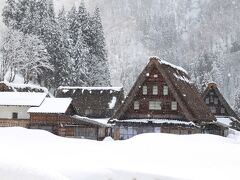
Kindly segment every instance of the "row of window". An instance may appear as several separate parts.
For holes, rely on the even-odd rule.
[[[127,139],[139,134],[146,133],[159,133],[163,132],[164,133],[181,134],[192,134],[192,132],[191,130],[181,129],[170,129],[172,128],[166,129],[168,128],[161,129],[161,127],[144,126],[138,127],[134,127],[128,126],[130,127],[125,127],[121,126],[119,130],[120,130],[120,139],[125,140],[123,139]]]
[[[152,90],[152,95],[158,95],[159,94],[158,90],[158,86],[157,85],[153,85]],[[142,88],[142,91],[143,95],[147,95],[148,93],[148,88],[145,84]],[[168,86],[163,86],[163,94],[164,96],[168,95]]]
[[[218,98],[213,98],[211,95],[210,98],[208,96],[205,100],[205,102],[206,104],[213,103],[217,105],[219,101],[218,102]]]
[[[127,139],[139,134],[146,133],[159,133],[161,132],[161,128],[159,127],[153,127],[149,126],[141,127],[134,127],[128,126],[130,127],[125,127],[121,126],[120,129],[120,139],[125,140],[123,139]]]
[[[149,101],[149,110],[162,110],[162,102],[160,101]],[[177,103],[176,101],[172,101],[171,104],[171,110],[177,110]],[[140,109],[140,105],[139,101],[135,101],[134,104],[134,110],[138,110]]]
[[[210,110],[212,113],[216,113],[216,107],[212,106],[211,105]],[[221,111],[221,114],[224,114],[225,112],[225,108],[222,107],[220,111]]]

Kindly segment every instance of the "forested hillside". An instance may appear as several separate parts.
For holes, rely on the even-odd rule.
[[[168,61],[182,66],[189,71],[190,75],[197,84],[201,91],[207,82],[212,81],[217,82],[221,90],[233,106],[235,95],[240,90],[240,77],[238,70],[240,67],[240,61],[239,57],[240,51],[240,22],[238,18],[240,14],[240,1],[228,0],[136,0],[124,0],[120,1],[108,0],[91,0],[88,7],[93,7],[96,5],[101,9],[106,37],[107,46],[112,76],[114,81],[124,85],[125,88],[129,89],[138,74],[145,64],[148,56],[155,55],[164,58]]]
[[[240,76],[238,72],[240,65],[239,55],[240,53],[240,1],[234,0],[133,0],[123,0],[119,1],[113,0],[85,0],[87,12],[88,10],[92,17],[97,7],[99,8],[103,24],[104,35],[106,39],[107,58],[109,63],[112,85],[122,85],[128,91],[136,79],[137,76],[145,65],[149,56],[158,56],[164,58],[168,61],[182,66],[189,71],[191,77],[197,84],[201,91],[208,81],[214,81],[218,83],[221,90],[225,96],[233,106],[236,98],[240,92]],[[55,0],[54,3],[56,15],[65,5],[65,11],[71,12],[74,2],[77,9],[80,4],[81,0]],[[84,43],[78,46],[84,47]]]
[[[2,36],[1,52],[2,56],[1,65],[1,80],[7,79],[8,81],[13,82],[17,76],[22,76],[25,84],[30,81],[34,81],[51,89],[55,89],[62,85],[79,86],[110,86],[110,75],[103,29],[99,9],[97,8],[90,14],[83,3],[77,6],[73,5],[71,9],[66,11],[64,7],[56,12],[54,8],[54,2],[51,0],[7,0],[2,11],[2,19],[7,28]]]

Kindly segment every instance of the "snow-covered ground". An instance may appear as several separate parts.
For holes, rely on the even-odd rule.
[[[38,130],[29,130],[21,128],[0,128],[0,175],[1,179],[21,180],[46,180],[67,180],[71,179],[82,180],[187,180],[239,180],[240,154],[240,136],[232,135],[230,139],[211,135],[180,135],[158,134],[148,134],[140,135],[128,140],[122,141],[114,141],[108,140],[100,142],[89,140],[61,138],[44,131]]]

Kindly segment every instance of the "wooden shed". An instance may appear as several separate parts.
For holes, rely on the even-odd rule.
[[[197,90],[195,86],[191,81],[186,71],[182,68],[171,64],[156,57],[152,57],[147,65],[141,73],[127,96],[124,102],[113,116],[109,122],[115,125],[113,136],[116,139],[126,139],[140,133],[149,132],[159,132],[179,134],[187,134],[198,133],[202,132],[201,125],[206,124],[216,121],[216,119],[206,105]]]

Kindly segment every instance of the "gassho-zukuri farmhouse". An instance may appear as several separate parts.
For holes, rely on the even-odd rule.
[[[0,126],[4,127],[19,126],[32,129],[41,129],[46,130],[60,136],[66,137],[83,138],[101,140],[110,135],[117,140],[127,139],[139,134],[146,133],[161,133],[184,134],[206,133],[227,136],[230,128],[235,128],[240,126],[239,118],[231,108],[218,89],[216,84],[210,83],[204,93],[200,94],[186,71],[182,68],[169,63],[156,57],[151,57],[143,70],[136,79],[135,83],[125,98],[124,92],[122,87],[72,87],[62,86],[57,89],[56,97],[53,97],[45,88],[34,86],[13,84],[5,82],[0,82]]]

